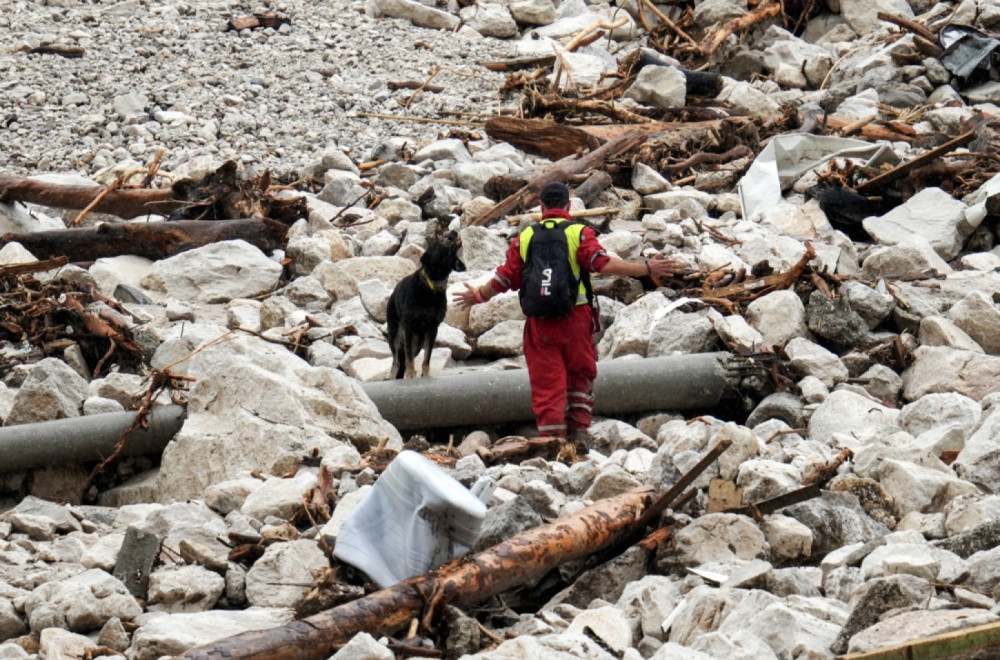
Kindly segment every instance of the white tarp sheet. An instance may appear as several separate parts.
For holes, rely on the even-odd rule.
[[[744,219],[753,219],[757,212],[774,206],[781,202],[783,192],[808,171],[834,158],[862,159],[868,165],[877,165],[883,163],[898,164],[900,159],[888,144],[874,144],[856,139],[798,133],[774,137],[760,153],[741,180],[738,187]]]

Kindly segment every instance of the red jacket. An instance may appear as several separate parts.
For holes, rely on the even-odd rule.
[[[492,289],[497,292],[519,289],[522,283],[522,276],[524,264],[520,254],[520,234],[510,244],[504,264],[498,267],[491,282]],[[581,242],[576,254],[577,262],[583,270],[591,273],[600,272],[608,262],[610,258],[598,241],[596,233],[592,227],[585,226],[581,234]],[[573,220],[569,213],[561,209],[550,209],[544,213],[543,219],[556,217],[568,220]]]

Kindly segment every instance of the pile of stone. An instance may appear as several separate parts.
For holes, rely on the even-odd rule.
[[[466,273],[453,274],[449,290],[488,280],[517,227],[471,223],[495,203],[483,194],[491,177],[537,171],[550,163],[481,136],[442,137],[412,124],[349,119],[347,113],[397,104],[382,86],[387,77],[348,79],[369,52],[340,39],[425,42],[384,59],[398,76],[411,56],[427,63],[458,57],[458,42],[505,54],[550,53],[552,40],[623,15],[607,5],[529,1],[439,10],[405,0],[371,2],[369,17],[312,3],[287,3],[294,20],[278,30],[225,33],[197,29],[174,61],[163,55],[181,32],[232,3],[119,3],[100,16],[129,28],[121,50],[135,56],[130,72],[162,76],[155,93],[136,101],[106,67],[92,74],[97,92],[75,99],[60,71],[45,80],[32,56],[13,50],[18,76],[4,86],[15,175],[60,168],[50,180],[108,182],[159,147],[169,148],[163,171],[197,176],[231,155],[323,182],[308,198],[309,218],[291,227],[285,253],[265,254],[241,241],[219,242],[155,262],[124,255],[39,275],[52,281],[92,282],[102,293],[141,292],[147,299],[127,306],[157,342],[150,366],[190,377],[186,422],[158,461],[135,458],[115,465],[117,486],[82,504],[86,467],[64,465],[0,475],[0,657],[80,657],[100,645],[140,660],[170,656],[230,634],[282,625],[300,613],[332,561],[327,553],[342,524],[379,476],[361,457],[372,448],[400,449],[405,438],[382,418],[359,383],[387,378],[391,358],[384,334],[385,306],[394,283],[413,270],[431,232],[444,225],[461,232]],[[765,260],[784,271],[814,245],[817,266],[846,280],[833,295],[782,290],[759,297],[738,314],[696,304],[678,307],[660,290],[627,305],[604,297],[600,358],[632,359],[737,346],[786,358],[796,380],[788,393],[764,401],[743,424],[705,415],[689,422],[675,411],[652,411],[636,420],[597,419],[591,454],[571,466],[546,460],[490,468],[472,451],[451,472],[466,486],[487,473],[497,481],[480,546],[487,545],[641,484],[667,487],[722,439],[733,445],[695,485],[727,479],[752,503],[796,489],[810,470],[850,448],[854,455],[820,496],[757,519],[726,512],[686,517],[673,542],[651,553],[636,546],[606,565],[562,567],[567,586],[530,614],[494,616],[493,631],[518,635],[490,650],[473,623],[439,643],[451,658],[822,658],[998,620],[1000,589],[1000,463],[993,439],[1000,433],[1000,254],[994,234],[1000,175],[960,199],[933,185],[863,223],[871,241],[853,242],[832,227],[818,202],[802,195],[817,179],[813,170],[782,184],[783,201],[746,218],[736,189],[714,194],[679,185],[646,166],[635,168],[626,211],[612,218],[602,244],[625,259],[663,252],[699,271],[747,269]],[[839,13],[815,17],[800,39],[774,25],[723,42],[720,73],[767,73],[767,79],[725,77],[721,95],[733,114],[772,115],[783,104],[818,105],[843,118],[862,119],[893,107],[921,108],[911,125],[918,136],[954,136],[970,120],[997,112],[1000,82],[965,84],[932,55],[902,67],[896,61],[913,36],[887,39],[894,27],[874,18],[878,3],[840,2]],[[70,353],[1,369],[0,418],[8,425],[137,408],[145,375],[115,372],[96,378]],[[508,293],[469,311],[450,309],[432,357],[432,374],[523,366],[517,296]],[[20,3],[0,20],[34,45],[72,41],[114,57],[101,22],[65,23],[94,11],[89,5]],[[605,40],[562,58],[579,86],[610,70],[646,36],[635,18]],[[1000,17],[991,1],[884,7],[934,26],[947,21],[995,31]],[[63,225],[50,208],[1,205],[1,231],[35,231]],[[302,522],[302,496],[331,474],[337,501],[329,520]],[[486,77],[439,101],[421,92],[412,112],[472,107]],[[320,138],[321,116],[302,117],[343,81],[335,139]],[[702,30],[747,11],[740,3],[702,2],[693,17]],[[333,658],[393,658],[386,644],[361,633]],[[266,539],[259,556],[230,561],[230,538]],[[0,249],[0,265],[34,260],[22,246],[9,242]],[[218,50],[247,64],[231,81],[221,73]],[[337,72],[313,70],[314,58],[342,58]],[[371,210],[362,200],[369,184],[387,199]],[[292,334],[309,340],[303,358],[286,348]],[[279,81],[300,80],[301,87],[277,101]],[[921,150],[902,142],[888,145],[904,160]],[[463,24],[458,32],[410,31],[409,22],[448,29]],[[59,128],[43,140],[35,114]],[[24,27],[34,20],[52,31],[31,36]],[[295,276],[283,281],[282,258],[291,258]],[[591,206],[621,204],[607,192]],[[376,15],[405,16],[408,22],[374,21]],[[4,344],[4,361],[24,348]],[[877,359],[889,350],[906,361]],[[634,103],[653,103],[636,89]]]

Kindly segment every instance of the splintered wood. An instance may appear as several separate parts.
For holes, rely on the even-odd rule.
[[[66,349],[75,346],[79,348],[89,370],[95,378],[113,364],[135,367],[144,363],[148,358],[142,346],[132,335],[130,313],[116,301],[106,298],[91,287],[71,281],[61,281],[56,278],[44,283],[33,277],[32,273],[52,270],[68,263],[65,257],[52,260],[0,267],[0,342],[8,343],[13,349],[3,358],[6,367],[33,362],[50,355],[62,355]]]

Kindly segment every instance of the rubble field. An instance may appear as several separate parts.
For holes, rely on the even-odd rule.
[[[1000,77],[1000,6],[992,0],[758,0],[593,0],[373,0],[357,1],[11,0],[0,18],[8,37],[0,52],[0,355],[0,658],[209,658],[752,660],[870,659],[924,652],[955,658],[1000,653]],[[603,328],[596,338],[601,363],[589,453],[540,438],[520,400],[482,384],[524,380],[523,315],[512,291],[466,311],[451,305],[431,355],[431,380],[391,383],[385,309],[395,283],[416,270],[429,240],[457,231],[465,271],[451,273],[447,294],[488,281],[511,241],[538,211],[537,188],[554,179],[570,185],[574,215],[595,228],[606,250],[631,261],[662,253],[685,266],[672,280],[594,277]],[[470,556],[384,587],[336,554],[337,541],[402,451],[422,453],[439,472],[482,495],[486,513]],[[405,418],[389,412],[387,397],[415,384],[421,398]]]

